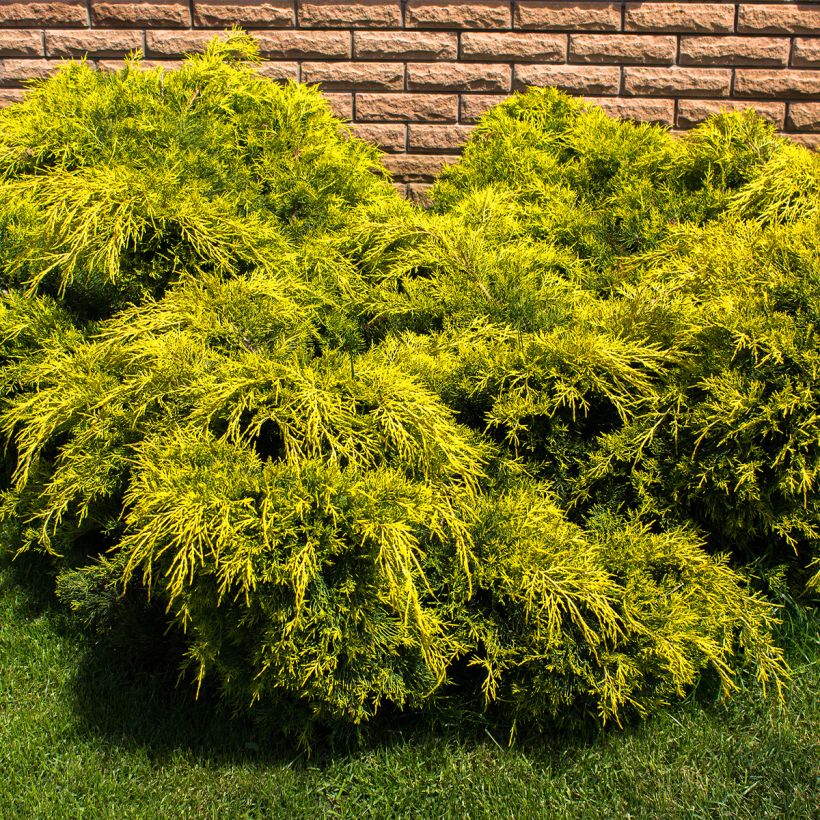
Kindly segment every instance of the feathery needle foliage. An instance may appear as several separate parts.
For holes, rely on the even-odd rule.
[[[487,114],[458,163],[438,180],[430,213],[397,198],[372,148],[351,137],[314,88],[271,83],[255,73],[255,43],[234,30],[172,72],[143,69],[138,55],[112,75],[72,62],[0,115],[0,343],[3,365],[0,428],[6,447],[1,514],[7,544],[53,555],[58,592],[89,626],[111,630],[134,600],[159,605],[184,650],[183,669],[198,686],[211,679],[236,703],[281,702],[284,727],[309,716],[359,722],[385,706],[427,708],[447,698],[534,725],[586,712],[616,723],[678,698],[709,668],[728,692],[744,667],[777,689],[788,672],[770,634],[777,609],[727,555],[790,563],[796,581],[816,554],[818,439],[816,401],[817,157],[782,141],[751,114],[720,115],[681,141],[657,127],[625,124],[555,91],[530,89]]]

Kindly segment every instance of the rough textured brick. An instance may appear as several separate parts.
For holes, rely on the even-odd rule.
[[[735,12],[734,5],[719,3],[634,2],[626,4],[625,19],[625,30],[630,31],[683,33],[688,32],[725,33],[732,32],[734,28]]]
[[[660,35],[574,34],[570,36],[569,53],[570,61],[580,63],[603,63],[672,65],[675,61],[678,40],[674,36]]]
[[[704,121],[709,117],[724,111],[741,111],[753,107],[759,115],[771,122],[778,128],[782,128],[785,117],[785,103],[779,102],[757,102],[753,104],[749,102],[733,100],[680,100],[678,104],[677,127],[682,128],[690,128]]]
[[[792,56],[792,65],[796,67],[803,67],[820,68],[820,38],[795,38]]]
[[[0,89],[0,107],[5,107],[11,104],[21,101],[27,92],[23,89]]]
[[[276,31],[261,31],[254,34],[258,41],[261,54],[266,57],[282,59],[349,59],[351,55],[350,35],[346,32],[338,31],[312,31],[278,30]]]
[[[809,148],[816,150],[820,149],[820,134],[798,134],[790,133],[785,135],[792,139],[795,142]]]
[[[325,90],[402,90],[404,83],[403,64],[392,63],[318,62],[307,62],[302,64],[301,78],[304,83],[320,83]]]
[[[458,35],[450,32],[417,32],[403,31],[365,32],[355,31],[354,36],[354,54],[357,59],[406,59],[455,60],[458,55]]]
[[[461,98],[460,111],[460,121],[463,123],[475,123],[486,111],[508,98],[503,95],[465,95]]]
[[[35,57],[44,55],[42,34],[38,31],[16,29],[9,31],[0,31],[0,57]]]
[[[589,100],[601,106],[609,115],[625,119],[662,124],[672,126],[674,122],[675,101],[671,99],[644,99],[602,98],[588,97]]]
[[[294,22],[294,3],[290,0],[220,0],[206,0],[202,2],[194,1],[194,24],[199,27],[226,27],[240,23],[246,29],[269,27],[291,27]]]
[[[18,86],[27,80],[47,78],[59,65],[59,61],[51,61],[43,59],[0,59],[0,86]]]
[[[507,32],[492,33],[486,32],[465,32],[461,37],[461,56],[463,60],[504,61],[564,62],[567,51],[567,34],[550,34]]]
[[[289,61],[265,61],[260,64],[257,70],[259,74],[269,79],[277,81],[299,80],[299,66],[297,62]]]
[[[446,165],[454,163],[459,158],[455,155],[437,154],[398,154],[384,156],[384,165],[397,180],[408,182],[422,182],[432,180],[440,171]]]
[[[371,122],[424,122],[439,123],[456,122],[458,113],[458,99],[457,95],[433,94],[364,94],[357,94],[356,103],[356,121]]]
[[[529,85],[554,86],[569,92],[597,95],[618,93],[620,85],[621,68],[612,66],[569,66],[535,65],[517,65],[515,72],[515,87],[519,89]]]
[[[503,0],[484,0],[484,2],[471,2],[471,0],[409,0],[406,7],[406,25],[410,28],[496,29],[511,28],[510,3]]]
[[[335,0],[304,0],[298,3],[298,20],[300,26],[323,28],[400,28],[402,23],[401,4],[400,0],[359,0],[359,2],[335,2]]]
[[[186,27],[191,24],[189,4],[180,0],[155,0],[155,2],[132,2],[128,0],[92,0],[92,23],[97,26],[147,26]]]
[[[408,88],[412,90],[447,90],[470,91],[505,92],[511,90],[511,70],[509,66],[496,64],[421,63],[407,65],[407,78]]]
[[[399,153],[406,151],[406,133],[407,127],[403,124],[389,124],[355,123],[352,127],[357,137],[377,145],[380,149],[389,153]]]
[[[352,125],[355,135],[360,138],[377,145],[383,152],[394,154],[407,152],[407,125],[403,123],[386,124],[374,123],[357,123]]]
[[[172,71],[177,69],[183,65],[182,60],[169,60],[143,59],[139,64],[141,69],[146,70],[154,68],[161,68],[165,71]],[[103,71],[118,71],[124,68],[127,62],[123,59],[101,59],[96,61],[97,69]]]
[[[404,196],[409,200],[422,207],[428,208],[432,203],[430,196],[431,191],[434,186],[430,183],[410,183],[405,186]]]
[[[740,5],[738,17],[738,31],[742,33],[771,33],[820,34],[820,6],[816,4],[802,3],[795,3],[787,5],[754,5],[748,3]]]
[[[399,175],[401,192],[423,199],[440,164],[459,151],[474,122],[511,91],[529,85],[555,85],[573,93],[589,95],[612,115],[687,130],[719,110],[738,110],[752,106],[779,129],[788,129],[804,142],[820,143],[820,87],[820,2],[741,2],[735,31],[735,2],[667,2],[558,2],[551,0],[346,0],[33,0],[0,0],[0,105],[23,94],[17,86],[27,79],[47,76],[59,63],[44,58],[90,55],[102,71],[122,68],[121,55],[140,46],[144,27],[148,56],[143,65],[176,69],[183,54],[201,50],[217,30],[237,23],[252,30],[265,61],[258,66],[259,73],[277,82],[292,79],[320,83],[337,115],[356,121],[355,132],[388,152],[387,165]],[[105,31],[88,30],[89,8],[93,23]]]
[[[629,67],[624,69],[624,86],[626,94],[644,96],[728,96],[730,91],[732,71],[728,69],[671,67],[667,68]]]
[[[621,14],[620,3],[582,2],[541,2],[537,0],[515,2],[515,27],[521,29],[583,31],[619,31],[621,26]]]
[[[792,102],[789,106],[789,111],[787,120],[789,129],[799,131],[820,131],[820,102]]]
[[[0,3],[0,26],[65,26],[86,27],[88,23],[87,9],[84,0],[58,0],[54,2],[4,2]]]
[[[411,124],[408,128],[408,151],[415,153],[459,153],[472,130],[472,126],[462,125],[431,125]]]
[[[146,49],[148,55],[169,56],[181,56],[185,54],[202,51],[210,40],[213,39],[214,33],[209,31],[154,31],[148,30],[146,34]]]
[[[734,92],[736,97],[791,98],[820,98],[820,72],[809,70],[736,69]]]
[[[123,55],[142,47],[142,32],[138,30],[117,30],[95,31],[91,30],[79,31],[58,30],[46,32],[46,50],[49,57],[81,57],[86,54],[90,56],[111,57]]]
[[[734,65],[759,66],[785,66],[789,61],[790,38],[729,36],[725,37],[699,36],[688,37],[684,36],[681,40],[680,53],[680,61],[681,65],[728,66]]]
[[[351,120],[353,117],[353,95],[350,93],[324,93],[323,95],[330,105],[331,108],[336,115],[346,120]]]

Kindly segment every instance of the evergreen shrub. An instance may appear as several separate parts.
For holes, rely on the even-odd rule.
[[[658,127],[610,120],[598,109],[551,90],[532,90],[499,106],[485,117],[459,164],[443,173],[434,193],[440,214],[504,212],[505,235],[493,239],[515,258],[514,242],[530,253],[570,256],[561,278],[582,291],[575,301],[577,318],[540,326],[565,347],[591,323],[596,343],[641,370],[645,383],[632,382],[613,392],[621,375],[611,370],[605,382],[572,395],[571,421],[554,404],[567,390],[545,381],[538,356],[524,356],[512,381],[508,369],[483,400],[492,406],[485,419],[510,441],[523,445],[543,478],[562,488],[562,499],[580,523],[601,508],[626,513],[656,528],[695,525],[713,553],[732,551],[745,560],[770,560],[791,565],[794,576],[816,590],[820,584],[818,481],[820,433],[817,333],[820,305],[820,155],[787,141],[752,111],[717,115],[680,140]],[[589,380],[590,353],[580,351],[561,368],[561,383],[573,372]],[[485,391],[494,353],[475,367],[481,381],[464,389],[464,396]],[[522,175],[504,170],[513,157]],[[532,288],[515,286],[520,298]]]
[[[53,556],[59,595],[87,625],[106,630],[123,608],[159,604],[184,648],[184,670],[196,685],[211,679],[237,704],[280,703],[284,715],[360,722],[386,706],[427,709],[449,699],[533,724],[584,711],[618,722],[678,698],[710,668],[730,692],[744,668],[777,686],[787,672],[771,635],[776,609],[728,556],[770,557],[805,569],[817,537],[816,475],[817,157],[784,142],[752,114],[720,115],[682,141],[653,126],[628,125],[553,90],[532,89],[488,113],[457,164],[439,179],[429,213],[398,198],[371,148],[350,136],[315,89],[272,83],[256,75],[254,41],[234,31],[173,72],[142,69],[138,56],[113,75],[70,63],[0,115],[0,346],[3,400],[0,424],[6,447],[2,516],[5,544]]]

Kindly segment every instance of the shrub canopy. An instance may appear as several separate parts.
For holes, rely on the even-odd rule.
[[[683,693],[709,668],[729,690],[743,667],[776,684],[786,672],[771,633],[775,610],[726,555],[790,563],[798,575],[816,558],[818,439],[817,411],[818,156],[784,142],[754,114],[722,114],[680,141],[659,127],[619,122],[554,90],[531,89],[489,112],[470,139],[461,162],[442,174],[429,213],[398,198],[371,148],[350,136],[315,89],[270,83],[254,73],[254,42],[236,31],[171,72],[142,69],[137,58],[112,75],[71,63],[0,115],[0,330],[3,402],[0,427],[8,448],[2,510],[6,543],[54,556],[59,594],[90,624],[105,625],[136,597],[160,603],[183,641],[190,678],[215,680],[238,703],[281,701],[289,712],[361,722],[386,704],[421,709],[449,697],[532,723],[589,710],[607,721],[649,712]]]

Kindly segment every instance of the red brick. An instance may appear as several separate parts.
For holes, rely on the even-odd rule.
[[[642,96],[728,96],[730,91],[732,71],[728,69],[700,68],[684,68],[680,67],[662,68],[629,67],[624,69],[624,86],[626,94]]]
[[[25,81],[45,78],[51,75],[59,65],[60,61],[51,61],[43,59],[0,59],[0,86],[19,86]]]
[[[78,31],[59,30],[46,32],[46,50],[50,57],[80,57],[84,55],[106,57],[115,57],[142,48],[142,32],[138,30],[118,30],[96,31],[92,30]]]
[[[406,126],[402,124],[387,124],[355,123],[352,127],[355,134],[359,138],[377,145],[380,149],[389,153],[397,153],[404,152],[406,147]]]
[[[88,23],[87,9],[84,0],[58,0],[54,2],[28,2],[24,0],[17,2],[6,0],[0,3],[0,26],[64,26],[87,27]]]
[[[507,65],[491,64],[420,63],[407,65],[407,75],[408,89],[429,91],[444,90],[498,92],[508,92],[511,87],[511,68]]]
[[[14,103],[22,101],[26,93],[25,89],[0,89],[0,107],[5,107]]]
[[[153,2],[132,2],[128,0],[92,0],[92,21],[95,26],[148,26],[185,27],[191,25],[189,5],[181,0],[157,0]]]
[[[803,67],[820,68],[820,38],[795,38],[792,56],[792,65],[796,67]]]
[[[820,131],[820,102],[793,102],[789,105],[788,122],[788,126],[790,130],[801,131]]]
[[[303,27],[330,28],[400,28],[402,23],[401,4],[400,0],[359,0],[359,2],[335,2],[335,0],[301,0],[298,4],[298,24]]]
[[[516,28],[533,30],[602,31],[619,31],[621,27],[621,14],[620,3],[583,2],[541,2],[537,0],[524,0],[515,3],[514,19]]]
[[[403,65],[399,63],[307,62],[302,64],[301,82],[312,84],[319,82],[324,90],[353,90],[376,91],[401,90],[404,85],[404,74]]]
[[[277,31],[262,31],[253,33],[259,43],[260,53],[266,57],[284,59],[349,59],[351,55],[350,33],[339,31],[279,30]]]
[[[798,134],[789,133],[782,135],[789,137],[792,141],[805,147],[815,150],[820,150],[820,134]]]
[[[589,100],[599,105],[610,115],[624,119],[655,123],[670,126],[674,124],[675,101],[671,99],[646,99],[600,98],[590,97]]]
[[[678,105],[677,127],[682,128],[690,128],[723,111],[742,111],[753,107],[759,115],[771,122],[778,128],[782,128],[785,117],[785,103],[775,102],[764,102],[752,103],[734,100],[688,100],[680,99]]]
[[[820,6],[815,4],[801,3],[786,5],[752,5],[747,3],[740,4],[738,18],[738,33],[748,33],[820,34]]]
[[[469,29],[507,29],[511,27],[510,3],[505,0],[484,0],[484,2],[473,2],[469,0],[409,0],[406,7],[406,24],[408,28],[447,28],[464,30]]]
[[[458,113],[458,99],[457,95],[433,94],[365,94],[357,94],[356,103],[356,121],[371,122],[430,122],[437,123],[456,122]]]
[[[289,80],[299,81],[299,66],[297,62],[289,61],[265,61],[260,64],[257,71],[260,75],[272,80],[282,82]]]
[[[491,108],[507,99],[504,95],[465,95],[461,97],[460,120],[463,123],[471,123],[475,122],[487,111]]]
[[[618,94],[620,86],[621,68],[613,66],[561,66],[539,65],[517,65],[515,72],[515,87],[519,89],[525,86],[554,86],[569,92],[598,95],[605,94]]]
[[[148,30],[146,34],[146,50],[149,55],[168,56],[180,56],[190,53],[201,52],[214,36],[214,32],[208,31],[154,31]]]
[[[789,61],[790,38],[729,36],[725,37],[699,36],[685,36],[681,38],[680,59],[681,65],[726,66],[740,65],[775,66],[785,66]]]
[[[144,59],[139,62],[139,66],[141,70],[147,70],[155,68],[161,68],[165,71],[172,71],[180,68],[183,64],[182,60],[166,60]],[[122,59],[101,59],[95,61],[98,69],[102,71],[108,71],[112,72],[122,70],[126,65],[126,60]]]
[[[294,23],[294,3],[290,0],[219,0],[194,0],[194,24],[199,27],[228,27],[234,24],[239,24],[245,29],[271,27],[292,27]]]
[[[432,202],[430,195],[433,185],[429,183],[410,183],[405,186],[404,194],[407,199],[423,208],[427,208],[431,206]]]
[[[430,125],[410,124],[408,128],[408,151],[415,153],[459,153],[472,130],[472,126],[462,125]]]
[[[42,33],[38,31],[15,29],[13,30],[0,31],[0,57],[36,57],[44,54]]]
[[[352,34],[354,38],[354,54],[357,59],[374,59],[389,60],[393,59],[442,60],[456,60],[458,55],[458,34],[447,32],[382,31],[378,32],[356,31]]]
[[[734,95],[738,97],[787,98],[803,98],[820,97],[820,72],[812,70],[764,69],[737,69],[735,75]]]
[[[675,61],[677,46],[677,38],[665,35],[597,34],[572,34],[570,38],[569,53],[570,61],[577,63],[599,63],[672,65]]]
[[[324,93],[323,95],[328,102],[332,110],[336,116],[346,120],[351,120],[353,116],[353,95],[350,93]]]
[[[547,34],[512,32],[508,33],[466,32],[461,35],[461,56],[462,60],[504,61],[564,62],[567,51],[567,34]]]
[[[704,32],[709,33],[728,33],[734,30],[735,9],[733,4],[710,3],[640,2],[626,3],[625,20],[625,31],[686,33]]]
[[[458,157],[454,155],[408,154],[385,155],[383,162],[388,171],[393,175],[396,180],[408,182],[422,182],[434,179],[444,166],[456,162]]]

